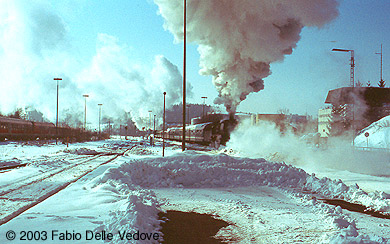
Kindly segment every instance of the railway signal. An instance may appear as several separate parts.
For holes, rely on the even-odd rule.
[[[369,132],[365,132],[364,135],[366,138],[367,144],[367,148],[368,150],[369,143],[368,142]]]
[[[354,55],[354,50],[345,49],[333,48],[332,51],[345,52],[349,52],[351,53],[350,64],[350,86],[351,86],[353,90],[355,86],[354,77],[355,60]],[[352,140],[353,148],[355,145],[354,141],[355,135],[355,110],[354,112],[355,108],[354,103],[353,101],[352,108],[352,129],[353,133]]]

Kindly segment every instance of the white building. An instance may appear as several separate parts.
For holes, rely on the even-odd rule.
[[[330,129],[331,118],[332,108],[326,108],[322,109],[319,109],[318,114],[318,132],[320,133],[320,137],[329,137]]]

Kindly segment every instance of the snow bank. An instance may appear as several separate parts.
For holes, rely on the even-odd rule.
[[[74,148],[70,149],[64,149],[63,152],[66,153],[81,155],[95,155],[99,154],[98,152],[92,149],[86,148]]]
[[[390,149],[390,116],[387,116],[373,123],[367,127],[363,129],[355,139],[355,146],[361,147],[365,147],[382,148]],[[368,139],[364,134],[368,132],[369,134]]]
[[[346,228],[345,228],[325,242],[332,244],[342,244],[359,243],[372,244],[381,244],[388,243],[384,238],[376,236],[363,235],[359,235],[357,231],[356,226],[350,225]]]
[[[101,178],[101,182],[105,182],[109,180],[113,180],[129,186],[136,185],[145,188],[174,187],[199,188],[228,187],[238,187],[258,185],[261,186],[274,186],[302,191],[320,195],[324,198],[336,198],[365,205],[378,211],[390,213],[390,194],[382,192],[377,192],[367,193],[360,189],[358,185],[350,186],[345,185],[341,180],[332,180],[328,178],[317,178],[315,174],[309,175],[302,169],[283,163],[270,162],[263,159],[239,158],[223,154],[212,155],[204,153],[186,152],[167,157],[161,158],[135,159],[128,163],[123,164],[117,168],[109,168]]]
[[[137,146],[139,147],[135,147],[132,149],[127,153],[125,154],[129,155],[131,154],[140,155],[151,155],[155,153],[148,147],[144,146]]]
[[[295,187],[303,185],[307,175],[303,170],[289,166],[283,163],[270,163],[263,159],[247,159],[235,158],[224,154],[212,155],[189,152],[187,153],[182,153],[163,158],[154,158],[139,160],[134,160],[127,164],[123,164],[117,168],[111,168],[103,175],[102,180],[114,179],[128,185],[134,184],[147,188],[170,187],[186,187],[190,188],[209,187],[231,187],[259,185]]]
[[[118,209],[111,211],[108,219],[104,221],[104,223],[94,230],[96,234],[105,231],[108,233],[145,233],[149,235],[158,234],[160,238],[157,240],[151,239],[141,240],[130,240],[124,239],[118,234],[114,235],[114,239],[106,242],[118,244],[133,243],[143,243],[147,244],[152,243],[160,243],[163,235],[160,230],[161,221],[157,218],[160,211],[160,205],[154,192],[146,189],[143,189],[134,184],[125,184],[119,179],[122,177],[117,177],[112,173],[115,168],[109,168],[102,178],[101,175],[85,185],[85,188],[90,188],[97,192],[105,191],[109,191],[116,194],[118,197],[118,201],[124,198],[125,199]]]
[[[122,207],[122,209],[114,211],[110,213],[110,218],[104,222],[104,224],[97,228],[95,232],[107,231],[109,233],[143,233],[147,233],[148,235],[152,235],[156,233],[160,236],[160,242],[163,234],[159,230],[161,221],[158,220],[159,204],[156,197],[153,192],[146,190],[127,191],[128,197],[126,203]],[[119,235],[114,235],[114,239],[106,242],[122,244],[131,243],[160,243],[154,239],[148,240],[130,240],[124,239]]]
[[[366,241],[372,242],[376,237],[359,236],[355,223],[339,213],[341,209],[327,205],[310,197],[315,195],[320,198],[336,198],[365,205],[379,211],[390,213],[390,195],[382,192],[366,193],[357,186],[347,186],[340,180],[332,180],[328,178],[317,178],[314,174],[310,175],[303,170],[284,163],[269,162],[264,159],[239,158],[221,154],[212,155],[207,153],[185,152],[162,158],[158,157],[142,159],[135,159],[116,168],[110,168],[99,178],[95,180],[95,185],[108,184],[124,195],[129,195],[127,207],[121,211],[114,213],[111,218],[102,228],[107,228],[111,230],[116,230],[126,223],[128,229],[134,229],[141,228],[152,231],[158,231],[158,226],[157,214],[159,205],[153,192],[144,189],[147,188],[159,188],[163,187],[178,188],[205,188],[228,187],[261,186],[273,186],[282,188],[293,193],[297,193],[301,197],[305,196],[305,200],[317,207],[328,215],[331,223],[338,231],[328,238],[337,242],[341,240]]]
[[[324,215],[324,221],[330,225],[334,231],[325,233],[322,237],[321,243],[329,243],[333,244],[348,243],[388,243],[386,239],[382,237],[373,234],[369,235],[359,234],[359,230],[356,225],[355,219],[351,218],[348,214],[345,214],[340,206],[335,207],[324,203],[322,201],[318,201],[316,197],[311,197],[308,195],[303,195],[300,193],[296,193],[292,195],[294,195],[302,201],[304,205],[309,205],[313,207],[319,214]]]

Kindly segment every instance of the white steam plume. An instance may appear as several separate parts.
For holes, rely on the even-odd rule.
[[[76,78],[77,83],[85,90],[91,90],[97,104],[100,99],[104,99],[103,105],[104,111],[119,115],[121,111],[125,110],[130,112],[138,127],[142,128],[148,120],[144,120],[149,116],[150,109],[155,114],[160,115],[163,109],[163,91],[167,92],[166,102],[168,107],[179,101],[182,89],[181,87],[182,77],[177,67],[163,56],[156,56],[151,71],[144,69],[130,60],[130,52],[128,47],[119,44],[117,39],[111,36],[104,34],[99,34],[98,37],[96,54],[93,58],[90,66],[83,70]]]
[[[162,109],[163,91],[167,91],[167,107],[178,101],[181,93],[181,75],[175,65],[162,56],[156,56],[154,61],[150,67],[145,67],[132,61],[130,57],[132,56],[131,49],[112,36],[105,34],[97,34],[96,47],[96,52],[93,57],[81,57],[80,53],[74,45],[66,23],[60,15],[48,1],[38,1],[18,0],[10,1],[0,0],[0,113],[7,114],[12,112],[17,108],[31,107],[38,110],[52,122],[56,120],[56,84],[53,77],[61,77],[59,95],[59,119],[61,124],[68,117],[76,121],[78,116],[80,121],[84,121],[84,103],[83,94],[89,94],[87,101],[87,122],[91,123],[97,127],[98,119],[98,103],[103,103],[103,116],[113,117],[122,116],[124,112],[131,112],[133,119],[137,122],[139,127],[145,126],[141,121],[149,116],[148,111],[152,110],[154,114],[158,114]]]
[[[294,135],[291,131],[287,131],[282,135],[279,128],[268,122],[264,122],[258,125],[252,125],[248,120],[241,122],[232,133],[229,141],[227,144],[227,148],[231,149],[235,152],[239,152],[240,156],[257,157],[263,157],[270,161],[282,161],[297,166],[302,167],[309,172],[320,172],[329,169],[346,170],[351,172],[375,175],[389,175],[390,173],[388,153],[381,151],[375,151],[369,152],[357,150],[352,147],[350,138],[329,138],[329,148],[325,150],[321,150],[315,147],[313,143],[307,144],[307,141]],[[365,142],[365,137],[362,141]]]
[[[234,112],[239,103],[246,98],[249,93],[261,91],[264,87],[263,79],[270,74],[270,63],[283,59],[285,54],[291,54],[300,38],[300,32],[304,26],[321,26],[336,17],[338,13],[337,8],[338,4],[336,0],[238,0],[187,0],[187,40],[199,44],[201,75],[213,75],[213,82],[219,94],[214,103],[223,104],[229,112]],[[155,0],[161,14],[166,21],[165,28],[172,32],[177,40],[183,40],[183,0]]]

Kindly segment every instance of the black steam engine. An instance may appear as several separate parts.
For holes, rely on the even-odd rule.
[[[226,143],[230,138],[230,132],[234,129],[237,124],[237,120],[235,119],[233,115],[219,114],[209,114],[203,117],[194,119],[193,124],[185,126],[185,136],[186,142],[192,143],[196,143],[206,145],[212,145],[217,147],[220,145],[226,145]],[[183,134],[183,130],[182,126],[178,126],[169,128],[165,133],[165,139],[181,141]],[[162,136],[162,131],[159,131],[155,136],[161,138]]]

